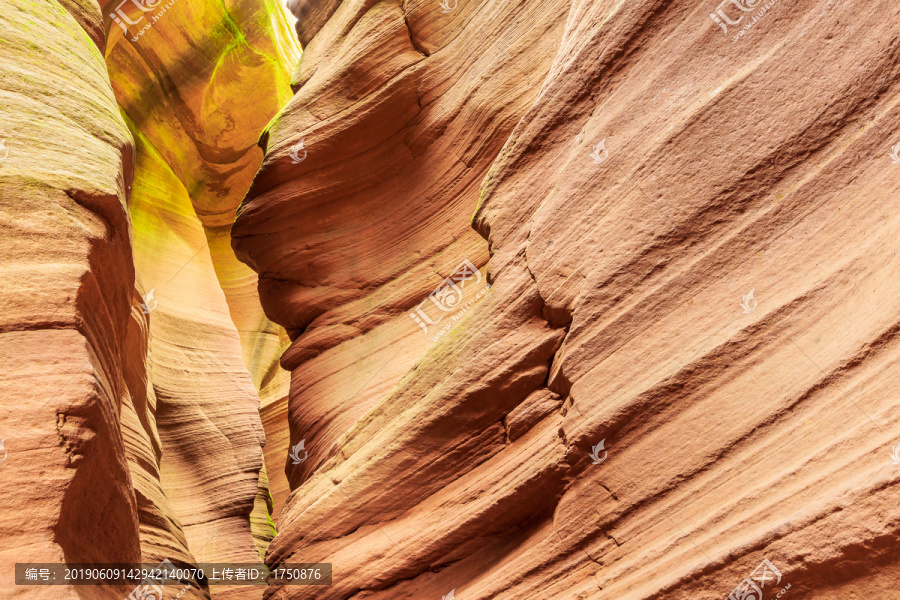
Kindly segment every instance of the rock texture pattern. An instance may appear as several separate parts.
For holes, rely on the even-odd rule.
[[[0,90],[6,106],[1,125],[0,181],[6,242],[0,260],[6,283],[0,301],[5,372],[0,410],[0,465],[4,484],[0,493],[0,597],[122,599],[132,590],[119,587],[14,587],[13,564],[19,562],[259,562],[274,533],[263,453],[264,435],[259,413],[260,397],[272,400],[286,395],[287,379],[278,367],[283,331],[264,317],[255,294],[256,274],[237,262],[230,248],[229,223],[263,156],[255,144],[259,132],[290,95],[289,74],[300,53],[286,16],[276,2],[182,3],[174,6],[109,2],[17,2],[0,13],[2,36]],[[166,598],[260,598],[261,587],[207,587],[203,584],[184,590],[167,585]],[[119,8],[137,25],[127,37],[111,17]]]
[[[137,279],[142,295],[152,293],[149,357],[161,443],[163,489],[183,528],[188,547],[200,562],[254,562],[275,533],[269,518],[271,503],[259,449],[264,443],[257,395],[285,397],[288,377],[276,365],[281,349],[280,330],[264,317],[255,292],[256,274],[237,262],[228,240],[233,215],[263,156],[255,143],[260,131],[290,94],[288,65],[295,64],[300,52],[281,11],[275,2],[239,2],[228,8],[208,2],[143,13],[130,3],[129,20],[139,22],[127,33],[111,24],[107,57],[113,88],[134,135],[137,149],[136,180],[131,200]],[[166,533],[145,530],[146,545],[157,548],[162,561],[173,542]],[[249,542],[252,521],[258,548]]]
[[[15,562],[95,562],[116,560],[141,561],[138,512],[122,432],[132,424],[126,346],[131,327],[134,272],[126,201],[134,152],[130,134],[120,116],[103,61],[99,6],[88,3],[59,3],[10,0],[0,13],[3,48],[0,72],[2,160],[0,164],[0,210],[4,239],[0,253],[0,323],[0,353],[4,367],[0,380],[0,437],[5,441],[0,456],[0,597],[79,599],[75,587],[16,587],[13,583]],[[96,594],[99,600],[122,598],[129,591],[121,587]]]
[[[267,155],[233,227],[235,249],[260,275],[260,297],[267,312],[293,339],[281,362],[291,371],[290,445],[303,441],[309,457],[286,467],[291,488],[267,562],[333,562],[335,584],[328,588],[270,588],[267,597],[282,599],[701,599],[783,597],[823,600],[897,597],[900,510],[898,502],[900,419],[896,398],[900,319],[895,303],[900,191],[900,7],[891,2],[660,2],[338,1],[292,4],[306,52],[294,77],[295,96],[262,137]],[[486,247],[467,231],[471,223],[489,244],[491,290],[447,335],[430,345],[407,314],[465,257],[483,267]],[[298,163],[290,153],[302,139],[306,158]]]
[[[897,401],[900,319],[894,295],[900,264],[900,7],[895,2],[661,1],[290,0],[297,38],[274,0],[190,1],[8,0],[0,14],[0,221],[5,235],[0,249],[0,598],[122,600],[128,587],[15,586],[12,575],[18,562],[209,561],[330,562],[333,585],[167,589],[165,599],[722,600],[894,600],[900,578],[900,412]]]

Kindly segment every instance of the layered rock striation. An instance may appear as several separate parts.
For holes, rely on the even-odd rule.
[[[300,54],[282,11],[274,2],[240,2],[228,7],[206,3],[146,12],[126,3],[127,13],[113,12],[128,28],[111,21],[106,60],[116,95],[137,143],[136,180],[131,199],[137,281],[142,294],[152,293],[148,361],[159,406],[163,486],[199,562],[253,562],[275,534],[269,514],[272,508],[260,449],[265,440],[258,412],[261,399],[286,395],[287,380],[276,364],[282,344],[280,330],[263,316],[255,291],[256,275],[236,261],[228,240],[234,213],[262,158],[256,142],[259,132],[289,95],[289,70]],[[158,547],[161,560],[172,543],[168,536],[145,530],[146,544]],[[247,544],[251,530],[257,544]]]
[[[332,563],[331,586],[167,587],[165,598],[474,599],[892,599],[898,582],[900,416],[896,403],[899,317],[895,301],[900,170],[900,7],[887,1],[826,3],[735,0],[729,3],[436,1],[288,1],[296,29],[274,1],[189,2],[10,1],[0,15],[0,216],[6,233],[0,254],[0,399],[0,597],[122,600],[129,586],[15,586],[14,564],[24,562],[203,562]]]
[[[20,562],[133,563],[258,562],[275,532],[263,458],[264,433],[259,415],[260,398],[273,399],[286,394],[286,377],[277,370],[283,333],[263,315],[255,293],[255,274],[235,260],[228,235],[234,212],[261,160],[257,135],[289,95],[288,76],[300,53],[285,14],[276,2],[178,5],[47,1],[15,2],[0,14],[3,48],[0,179],[4,236],[1,351],[6,369],[0,406],[2,489],[0,493],[0,593],[1,597],[122,599],[134,586],[14,586],[13,565]],[[169,598],[260,598],[261,587],[210,588],[196,581],[191,587],[166,586]],[[126,35],[116,21],[140,24]]]
[[[3,230],[0,352],[5,368],[0,380],[0,438],[4,439],[0,501],[0,588],[4,597],[79,598],[76,588],[47,587],[17,588],[13,584],[15,562],[89,562],[107,559],[140,562],[141,553],[136,502],[129,475],[127,453],[121,430],[135,424],[124,407],[132,403],[127,374],[127,341],[132,319],[134,269],[126,201],[133,174],[134,149],[107,78],[103,60],[99,7],[86,3],[69,5],[68,10],[55,3],[11,0],[0,13],[3,44],[0,92],[4,109],[0,115],[3,143],[0,167]],[[116,588],[96,598],[122,598],[128,590]],[[105,527],[92,526],[100,519]]]
[[[270,588],[267,598],[428,598],[493,599],[534,598],[724,598],[736,590],[800,598],[892,598],[897,577],[899,459],[890,458],[900,432],[895,401],[898,317],[893,299],[900,161],[891,147],[900,142],[898,7],[890,3],[742,3],[579,2],[354,2],[292,3],[306,50],[292,82],[297,93],[262,136],[267,155],[232,228],[237,255],[258,272],[262,306],[293,338],[281,364],[292,372],[286,449],[304,441],[304,454],[285,463],[291,488],[267,562],[333,562],[336,578],[330,588]],[[465,257],[481,268],[493,287],[448,334],[431,343],[408,315]],[[300,163],[290,154],[301,140],[306,154]]]

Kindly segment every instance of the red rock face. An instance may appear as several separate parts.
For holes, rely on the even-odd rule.
[[[0,352],[9,368],[0,379],[0,470],[0,597],[123,599],[135,586],[24,587],[13,585],[14,563],[205,562],[258,562],[274,533],[263,456],[264,435],[259,415],[260,395],[270,398],[287,387],[277,370],[279,328],[265,319],[255,295],[255,275],[237,262],[230,248],[230,221],[261,160],[257,134],[289,95],[288,75],[299,52],[281,8],[270,1],[160,7],[154,15],[128,2],[129,18],[147,27],[135,42],[107,18],[116,9],[91,2],[15,2],[0,13],[4,67],[0,87],[12,110],[0,124],[0,173],[5,245],[0,258],[6,283],[0,295]],[[211,598],[206,584],[166,587],[166,598]],[[214,587],[214,598],[260,598],[262,587]],[[258,94],[252,98],[242,88],[252,83]]]
[[[900,579],[900,419],[896,399],[900,353],[896,289],[900,186],[900,9],[895,3],[669,2],[470,2],[451,0],[363,3],[289,0],[305,52],[288,88],[283,66],[293,58],[272,2],[181,3],[132,41],[91,1],[11,1],[0,14],[0,93],[9,109],[0,116],[0,218],[3,224],[0,299],[0,597],[122,600],[130,588],[15,587],[14,565],[20,562],[205,561],[332,562],[331,587],[191,588],[183,598],[704,600],[894,599]],[[274,361],[283,330],[291,339],[279,362],[290,372],[290,398]],[[252,275],[230,252],[259,274],[259,305]]]
[[[15,0],[5,4],[0,21],[4,41],[2,83],[4,101],[0,179],[3,230],[0,353],[5,368],[0,380],[0,436],[4,441],[0,456],[0,588],[2,597],[78,598],[75,588],[16,588],[13,583],[16,562],[88,562],[108,560],[141,561],[137,510],[120,429],[120,407],[129,401],[124,362],[134,277],[126,201],[134,152],[129,132],[120,118],[91,26],[100,20],[96,7],[61,12],[50,4]],[[97,598],[124,597],[125,588],[98,593]],[[91,94],[70,83],[75,72]],[[67,114],[81,114],[78,120],[67,119]]]
[[[893,301],[900,167],[890,148],[899,142],[897,6],[886,2],[837,4],[592,2],[488,3],[293,4],[307,48],[294,79],[296,95],[264,135],[267,155],[232,230],[237,255],[260,273],[260,295],[268,314],[288,329],[294,342],[281,361],[293,374],[288,418],[292,445],[304,441],[304,461],[287,460],[290,493],[267,561],[332,561],[336,574],[332,588],[272,588],[271,598],[755,598],[894,598],[898,575],[897,465],[890,455],[900,436],[895,403],[898,315]],[[433,344],[423,344],[407,314],[465,257],[482,266],[484,246],[467,231],[471,212],[474,227],[489,243],[491,290],[448,334]],[[305,159],[290,155],[302,139]]]

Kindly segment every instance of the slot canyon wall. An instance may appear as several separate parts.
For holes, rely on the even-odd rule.
[[[334,586],[322,589],[272,588],[268,598],[650,599],[893,598],[898,594],[898,495],[900,415],[896,398],[900,352],[896,291],[900,170],[900,10],[894,2],[618,2],[292,1],[305,54],[292,80],[296,94],[262,136],[267,155],[232,228],[235,251],[258,272],[262,306],[293,338],[281,364],[292,372],[288,417],[292,447],[302,441],[306,460],[285,463],[291,486],[267,560],[333,562]],[[493,286],[447,335],[424,337],[412,315],[432,291],[451,296],[454,268],[468,258]],[[308,156],[298,165],[290,153],[300,139]]]
[[[284,331],[265,317],[256,295],[256,274],[237,261],[230,247],[230,228],[237,208],[260,163],[259,133],[290,96],[289,78],[301,52],[288,15],[275,0],[219,3],[106,3],[15,0],[0,14],[4,151],[0,165],[6,246],[3,252],[2,355],[10,369],[2,378],[3,488],[0,493],[0,597],[124,598],[133,587],[15,587],[12,581],[15,562],[221,562],[259,562],[275,532],[263,456],[264,436],[259,406],[287,395],[287,375],[277,364],[287,339]],[[218,586],[215,598],[262,598],[263,588]],[[195,582],[190,588],[169,590],[172,598],[210,598],[207,586]],[[111,16],[117,15],[132,29],[120,28]]]
[[[900,316],[896,300],[900,190],[900,6],[889,2],[635,1],[287,0],[296,28],[275,0],[172,1],[10,0],[0,15],[0,213],[4,235],[0,295],[0,440],[0,598],[122,599],[131,588],[13,586],[13,564],[23,562],[328,562],[334,567],[332,586],[190,587],[179,598],[386,599],[893,599],[900,579],[900,409],[897,404]]]

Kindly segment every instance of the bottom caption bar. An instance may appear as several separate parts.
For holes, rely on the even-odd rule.
[[[15,585],[125,585],[146,586],[159,588],[164,585],[190,584],[203,586],[228,585],[332,585],[332,563],[304,563],[286,564],[271,568],[259,563],[208,563],[184,565],[180,566],[167,560],[158,564],[108,563],[100,564],[26,563],[17,563],[15,567]]]

